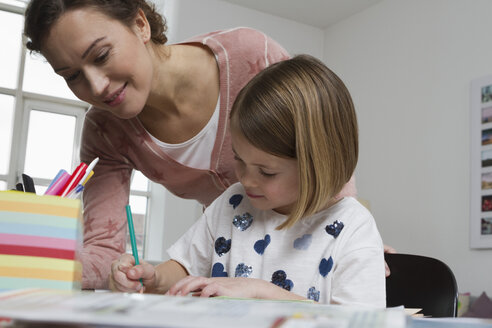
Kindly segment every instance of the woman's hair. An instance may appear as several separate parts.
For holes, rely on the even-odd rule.
[[[26,9],[25,16],[24,33],[28,39],[26,46],[29,50],[36,52],[40,52],[44,41],[49,34],[52,27],[57,20],[67,11],[83,8],[93,8],[110,17],[119,21],[130,27],[140,8],[143,10],[150,25],[151,31],[151,40],[157,44],[163,44],[168,41],[165,33],[167,28],[165,20],[155,9],[155,5],[143,0],[31,0]]]
[[[352,100],[348,90],[338,76],[317,59],[308,55],[300,55],[291,59],[273,64],[254,77],[239,93],[231,111],[231,130],[240,133],[252,146],[275,156],[298,160],[299,191],[298,199],[287,221],[280,225],[277,229],[288,228],[303,217],[309,216],[325,208],[330,200],[338,194],[351,177],[356,167],[358,156],[358,131],[356,115]]]

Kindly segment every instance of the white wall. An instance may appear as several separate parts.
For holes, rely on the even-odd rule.
[[[490,39],[492,28],[492,0],[386,0],[325,30],[325,46],[324,61],[345,81],[353,96],[357,109],[360,128],[360,159],[356,175],[359,196],[368,200],[385,242],[401,252],[421,254],[438,258],[447,263],[455,273],[460,292],[471,292],[476,295],[484,291],[492,296],[492,250],[473,250],[469,248],[469,198],[470,186],[469,89],[471,80],[492,73],[492,43]]]
[[[324,31],[321,29],[243,7],[219,0],[164,0],[164,16],[168,9],[170,13],[169,19],[169,38],[172,43],[200,34],[221,29],[243,26],[259,29],[281,44],[289,53],[294,54],[304,52],[322,59],[323,53]]]
[[[168,38],[170,43],[181,41],[193,36],[206,33],[212,31],[240,26],[245,26],[259,29],[283,45],[290,54],[302,53],[308,53],[321,59],[323,54],[324,31],[320,29],[281,18],[218,0],[161,0],[154,1],[157,7],[164,15],[168,22]],[[164,215],[165,221],[151,220],[148,235],[154,240],[162,239],[162,246],[152,242],[147,247],[147,259],[153,260],[168,259],[166,249],[176,241],[199,216],[201,212],[201,207],[197,202],[180,199],[167,192],[160,186],[153,184],[153,190],[158,194],[157,198],[163,201],[156,206],[150,205],[157,216]]]

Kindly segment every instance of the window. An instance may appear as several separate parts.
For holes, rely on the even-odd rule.
[[[21,174],[26,173],[32,177],[38,194],[43,194],[50,182],[61,168],[71,173],[80,162],[79,155],[81,132],[85,113],[89,105],[77,99],[66,85],[62,78],[57,76],[41,55],[30,55],[23,45],[22,35],[23,25],[23,12],[28,1],[12,0],[0,0],[0,38],[2,42],[2,50],[0,54],[0,114],[0,190],[13,189],[16,183],[21,181]],[[132,177],[130,203],[132,209],[139,253],[144,259],[146,255],[146,247],[150,247],[150,242],[147,237],[150,201],[152,192],[148,179],[139,172],[134,172]],[[161,236],[154,236],[158,244],[152,248],[159,248]],[[131,247],[128,240],[127,251],[131,253]]]

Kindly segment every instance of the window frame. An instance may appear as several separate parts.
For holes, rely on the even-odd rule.
[[[71,172],[75,169],[80,160],[79,152],[80,148],[82,131],[85,113],[88,109],[88,105],[82,102],[68,100],[41,95],[36,95],[28,93],[24,93],[25,97],[21,101],[23,102],[22,111],[22,124],[20,128],[20,136],[17,147],[19,152],[16,161],[17,177],[22,174],[21,170],[25,167],[25,161],[27,154],[27,141],[30,119],[30,115],[32,110],[64,115],[75,116],[76,119],[74,135],[73,153],[71,161]],[[52,179],[37,178],[33,177],[34,183],[48,185]]]
[[[24,74],[28,52],[25,46],[26,40],[24,34],[21,39],[20,58],[17,80],[14,88],[0,87],[0,93],[14,97],[14,109],[12,128],[11,145],[8,171],[6,175],[0,175],[0,180],[7,182],[7,189],[12,189],[20,179],[25,162],[27,142],[27,133],[30,111],[33,109],[56,113],[76,116],[76,126],[74,146],[74,156],[72,160],[72,169],[78,164],[81,139],[81,132],[86,111],[90,108],[90,105],[82,101],[23,91]],[[169,220],[176,220],[177,213],[183,208],[187,208],[191,216],[190,221],[196,220],[204,208],[197,202],[191,202],[177,198],[160,185],[149,180],[147,191],[135,190],[130,189],[130,195],[147,197],[147,205],[144,231],[145,235],[142,258],[148,260],[157,262],[166,259],[165,248],[169,246],[178,232],[173,226],[169,224]],[[0,1],[0,11],[10,12],[15,14],[24,15],[25,7],[4,3]],[[47,185],[51,181],[34,177],[34,183],[40,185]],[[27,1],[21,1],[27,5]]]

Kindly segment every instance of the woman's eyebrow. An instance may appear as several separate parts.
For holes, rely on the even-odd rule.
[[[84,59],[93,47],[94,48],[97,44],[97,43],[105,39],[107,37],[103,37],[96,39],[86,50],[82,55],[82,59]]]

